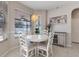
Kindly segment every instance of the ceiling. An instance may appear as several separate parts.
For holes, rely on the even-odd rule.
[[[52,9],[59,8],[63,6],[69,6],[67,5],[77,4],[78,3],[79,5],[79,1],[21,1],[19,2],[35,10],[48,10]]]

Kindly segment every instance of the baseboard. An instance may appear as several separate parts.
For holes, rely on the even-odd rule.
[[[60,47],[66,47],[64,45],[56,44],[52,44]]]

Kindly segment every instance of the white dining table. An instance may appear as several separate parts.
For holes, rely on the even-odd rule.
[[[38,43],[43,42],[48,40],[48,35],[27,35],[27,39],[31,42],[37,43],[36,44],[38,47],[39,45],[40,44]],[[36,53],[38,53],[38,48],[37,50],[37,46],[35,50],[37,51]],[[34,54],[37,56],[38,56],[38,54]]]
[[[29,39],[29,41],[34,42],[42,42],[48,40],[48,36],[46,35],[27,35],[27,39]]]

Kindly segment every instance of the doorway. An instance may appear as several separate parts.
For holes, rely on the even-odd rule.
[[[72,17],[72,42],[77,43],[79,43],[79,8],[73,10],[71,15]]]

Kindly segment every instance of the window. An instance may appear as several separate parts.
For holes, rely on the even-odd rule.
[[[26,20],[28,19],[22,18],[20,19],[15,19],[15,32],[16,36],[17,36],[22,33],[26,33],[30,31],[31,27],[31,21]]]
[[[4,18],[4,16],[1,10],[0,13],[0,41],[3,41],[4,40],[3,35],[4,37],[4,32],[3,34],[4,30],[3,32],[4,26],[4,22],[5,24]]]

